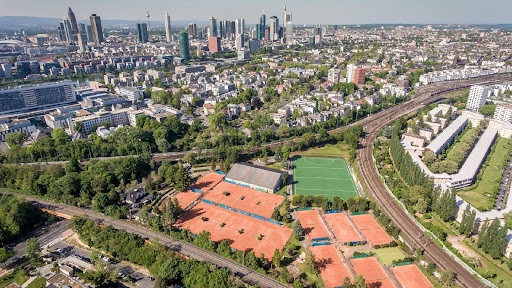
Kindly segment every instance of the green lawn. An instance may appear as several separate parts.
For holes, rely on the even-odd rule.
[[[465,142],[479,133],[480,129],[476,128],[472,128],[468,130],[464,133],[464,134],[460,139],[460,140],[455,143],[451,148],[448,153],[445,160],[454,160],[454,157],[460,149],[461,145]],[[471,143],[472,144],[475,142]],[[456,163],[459,164],[461,163]]]
[[[348,150],[346,146],[342,145],[326,145],[326,146],[319,148],[315,148],[307,150],[300,154],[307,156],[313,156],[324,157],[328,156],[337,157],[348,157]]]
[[[45,288],[46,286],[46,279],[40,276],[39,276],[33,280],[27,287],[28,288]]]
[[[271,164],[266,165],[267,168],[269,168],[277,170],[281,170],[282,168],[281,163],[277,163],[279,162]]]
[[[405,256],[400,250],[398,247],[393,247],[389,248],[384,248],[372,250],[372,251],[376,256],[378,258],[379,262],[387,266],[388,266],[392,265],[393,260],[399,260],[404,258]]]
[[[503,176],[504,166],[503,164],[508,160],[511,146],[511,139],[499,138],[494,153],[490,157],[489,164],[485,169],[481,179],[474,185],[465,189],[459,190],[458,193],[462,198],[471,204],[476,208],[480,210],[488,210],[492,209],[495,200],[494,197],[497,185],[499,186]]]
[[[4,287],[8,285],[10,283],[14,281],[18,284],[21,285],[26,282],[29,278],[24,269],[21,269],[17,271],[5,276],[1,278],[0,279],[0,287]]]
[[[487,255],[479,249],[477,248],[476,243],[472,243],[467,239],[463,241],[466,246],[470,248],[481,256],[480,260],[484,267],[478,267],[474,269],[481,274],[485,273],[485,269],[496,273],[496,277],[488,280],[494,283],[499,287],[512,287],[512,275],[506,266],[506,261],[503,265],[497,260],[491,260],[489,255]]]

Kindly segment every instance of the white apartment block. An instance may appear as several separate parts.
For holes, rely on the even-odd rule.
[[[72,119],[72,127],[74,127],[76,123],[80,122],[83,123],[83,133],[88,134],[94,132],[97,127],[102,126],[106,122],[112,122],[115,126],[122,125],[126,125],[130,124],[128,117],[128,114],[131,108],[127,108],[114,111],[106,111],[96,112],[95,114],[91,115]]]
[[[488,87],[480,85],[473,85],[471,88],[467,102],[466,107],[466,109],[472,110],[473,111],[478,112],[479,110],[486,102],[490,92],[490,90]]]
[[[340,82],[341,69],[340,71],[340,69],[332,68],[328,70],[328,81],[335,83],[335,84]]]
[[[354,81],[354,78],[355,70],[357,67],[357,66],[353,64],[349,64],[348,66],[347,64],[346,82],[349,83]]]
[[[499,120],[506,122],[512,122],[512,105],[510,104],[501,104],[497,105],[493,118]]]
[[[36,128],[30,121],[26,120],[22,119],[24,120],[19,120],[11,122],[7,122],[2,124],[0,124],[0,138],[1,142],[5,141],[5,137],[7,134],[21,132],[25,134],[26,136],[30,136],[36,129]]]
[[[131,101],[135,101],[139,99],[139,97],[143,95],[143,91],[140,90],[136,88],[128,87],[121,87],[120,90],[120,94],[121,96],[126,98]]]

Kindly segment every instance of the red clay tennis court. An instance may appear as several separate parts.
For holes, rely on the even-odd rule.
[[[330,213],[328,214],[324,214],[323,216],[327,224],[331,230],[338,240],[344,243],[347,242],[352,242],[363,241],[359,235],[344,213]]]
[[[315,256],[315,260],[318,266],[322,279],[324,283],[327,288],[339,287],[343,282],[346,276],[353,280],[345,265],[342,261],[336,250],[336,248],[332,245],[323,245],[321,246],[310,246],[309,248]]]
[[[281,251],[289,239],[292,233],[292,229],[248,216],[203,202],[201,202],[190,210],[182,214],[174,226],[181,229],[187,229],[197,235],[203,231],[207,231],[211,233],[210,239],[217,242],[227,239],[231,242],[231,247],[241,251],[253,251],[258,258],[262,252],[269,261],[271,259],[276,248]],[[264,236],[260,240],[257,239],[260,234]],[[243,229],[243,233],[238,233],[239,229]]]
[[[359,230],[370,244],[373,246],[378,245],[390,243],[392,241],[391,239],[382,228],[370,214],[365,214],[361,215],[354,215],[350,216]]]
[[[175,198],[178,200],[180,208],[183,209],[187,208],[187,207],[200,197],[201,195],[200,193],[194,192],[190,190],[188,190],[184,192],[180,192],[173,197],[172,196],[173,200]]]
[[[330,236],[324,225],[321,220],[321,219],[316,210],[307,210],[303,211],[297,211],[296,215],[300,222],[305,234],[306,234],[309,241],[313,241],[313,239],[321,238],[330,237]]]
[[[412,288],[432,288],[434,287],[429,281],[423,274],[417,266],[413,265],[406,265],[402,266],[391,267],[391,270],[398,280],[403,287]]]
[[[215,172],[211,172],[211,173],[205,175],[201,177],[189,187],[197,189],[203,192],[206,192],[223,180],[225,175],[220,174]]]
[[[368,257],[364,258],[350,259],[355,271],[358,275],[361,274],[365,279],[368,287],[389,288],[396,288],[392,281],[379,263],[375,257]]]
[[[250,213],[270,219],[275,208],[282,204],[285,198],[279,195],[267,193],[246,187],[222,181],[204,195],[204,199],[225,205],[235,209]],[[226,191],[230,194],[227,196],[223,194]]]

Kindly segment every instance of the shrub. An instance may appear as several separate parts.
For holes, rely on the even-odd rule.
[[[226,191],[224,191],[223,194],[225,196],[229,196],[230,194],[230,192]]]
[[[219,225],[221,228],[225,226],[226,224],[224,222]]]
[[[240,229],[236,232],[238,232],[238,234],[242,234],[244,231],[244,229]]]

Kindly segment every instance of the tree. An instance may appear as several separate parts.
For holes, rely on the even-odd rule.
[[[21,146],[26,139],[27,138],[25,134],[22,132],[18,132],[14,133],[10,133],[5,136],[5,141],[9,146],[10,147],[17,146]]]
[[[453,286],[454,284],[454,277],[455,275],[453,271],[445,270],[440,273],[441,274],[439,280],[443,288],[449,288]]]
[[[14,256],[14,252],[10,250],[5,247],[1,247],[3,248],[0,248],[0,263],[5,263],[10,257]]]
[[[317,274],[317,272],[315,266],[315,255],[308,249],[306,249],[306,254],[304,264],[304,270],[310,273]]]
[[[64,128],[57,128],[53,130],[51,134],[51,138],[53,139],[56,146],[60,146],[66,144],[68,141],[68,136]]]
[[[470,208],[470,205],[468,205],[463,213],[462,219],[458,230],[460,234],[464,235],[467,237],[470,235],[473,230],[476,217],[476,211],[472,211]]]
[[[288,160],[290,155],[290,149],[287,145],[283,145],[282,149],[281,150],[281,154],[283,159]]]
[[[354,284],[355,288],[366,288],[367,286],[364,278],[363,275],[357,275],[354,280]]]
[[[274,267],[281,267],[281,256],[279,250],[276,248],[273,255],[272,260],[272,264],[273,262]]]
[[[39,243],[38,243],[36,238],[32,237],[33,238],[29,238],[26,243],[25,253],[29,259],[33,262],[37,261],[37,257],[38,258],[41,251],[41,249]]]

